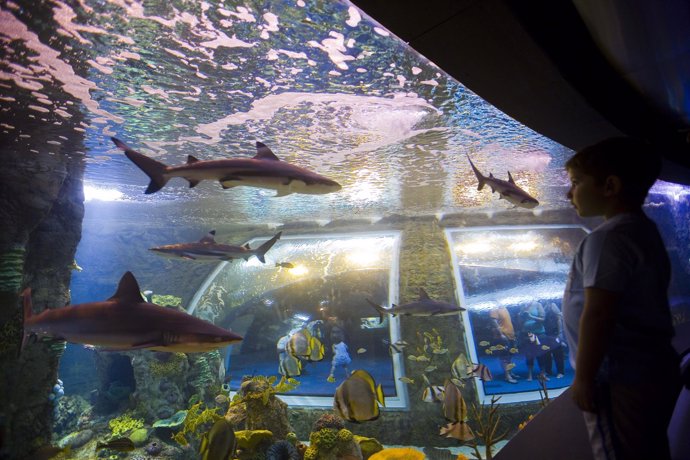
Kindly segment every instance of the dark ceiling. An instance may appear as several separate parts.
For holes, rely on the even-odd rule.
[[[536,131],[572,149],[577,150],[609,136],[628,135],[644,139],[656,146],[666,159],[661,179],[690,185],[690,3],[685,0],[666,0],[662,2],[647,0],[515,0],[353,0],[360,9],[491,104]]]

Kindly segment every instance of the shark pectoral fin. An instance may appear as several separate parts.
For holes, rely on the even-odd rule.
[[[224,190],[225,189],[231,188],[239,184],[234,184],[231,182],[240,182],[242,181],[242,177],[238,176],[234,176],[230,175],[232,176],[227,176],[220,179],[219,180],[220,183]]]

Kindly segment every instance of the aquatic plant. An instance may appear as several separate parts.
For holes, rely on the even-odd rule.
[[[182,306],[182,299],[179,297],[171,295],[162,295],[152,294],[152,303],[162,306],[169,307],[178,307]]]
[[[125,434],[130,431],[145,427],[144,426],[144,419],[136,419],[132,418],[130,414],[125,413],[113,419],[109,420],[108,424],[110,428],[112,437],[118,437]]]
[[[209,425],[211,425],[223,417],[217,414],[217,408],[202,408],[202,403],[200,402],[190,406],[184,420],[182,430],[174,435],[172,439],[182,446],[190,444],[188,438],[195,439],[199,439],[204,432],[208,431]]]
[[[493,446],[498,442],[506,438],[508,430],[499,435],[496,434],[501,418],[498,412],[499,407],[496,403],[500,400],[500,396],[492,396],[491,402],[488,408],[483,404],[478,405],[472,404],[471,418],[476,426],[474,431],[476,438],[482,440],[485,447],[485,451],[484,456],[480,453],[478,441],[474,440],[469,444],[474,450],[473,454],[478,459],[492,460],[493,456]]]
[[[177,374],[182,370],[184,361],[186,361],[187,357],[184,353],[172,353],[166,361],[155,360],[151,360],[149,366],[150,371],[153,376],[159,378]]]

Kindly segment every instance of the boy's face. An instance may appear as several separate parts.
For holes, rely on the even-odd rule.
[[[580,217],[590,217],[603,215],[605,212],[606,198],[604,184],[598,184],[594,177],[572,168],[568,169],[571,186],[567,194],[567,198],[571,201],[577,212]]]

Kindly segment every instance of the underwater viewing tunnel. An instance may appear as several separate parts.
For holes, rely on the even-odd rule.
[[[2,167],[0,171],[0,361],[0,459],[190,458],[238,459],[526,458],[537,437],[543,458],[584,459],[591,455],[583,420],[566,393],[574,378],[562,325],[562,298],[578,245],[604,219],[578,216],[567,196],[570,184],[564,165],[574,152],[605,138],[624,135],[643,138],[665,158],[662,171],[642,209],[658,226],[672,265],[669,302],[679,350],[688,365],[686,336],[690,319],[690,122],[686,103],[690,8],[685,2],[514,2],[503,0],[406,2],[281,0],[262,2],[96,0],[1,1],[0,5],[0,130]],[[683,407],[670,432],[674,460],[690,455],[678,441],[684,432]]]

